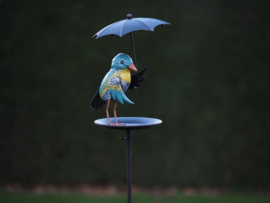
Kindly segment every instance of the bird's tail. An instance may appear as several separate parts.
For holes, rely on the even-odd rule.
[[[89,107],[91,107],[93,109],[98,109],[103,107],[106,103],[107,102],[101,99],[99,93],[99,89],[97,92],[90,103],[89,102]]]

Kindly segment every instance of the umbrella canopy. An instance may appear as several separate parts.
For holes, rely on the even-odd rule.
[[[138,70],[134,43],[133,36],[132,32],[145,30],[146,31],[154,31],[155,27],[158,26],[162,26],[169,25],[171,24],[167,22],[162,20],[151,18],[132,18],[132,14],[127,14],[127,19],[116,22],[109,25],[105,27],[98,32],[92,37],[96,39],[97,39],[103,36],[110,35],[117,35],[121,37],[128,33],[130,33],[131,40],[133,53],[134,59],[134,63]],[[137,76],[138,78],[138,73]]]
[[[143,30],[148,31],[154,31],[155,27],[161,25],[166,26],[164,25],[169,25],[171,24],[167,22],[162,20],[151,18],[132,18],[132,14],[127,14],[127,19],[116,22],[109,25],[102,29],[93,36],[93,38],[97,39],[103,36],[108,35],[117,35],[120,37],[124,36],[125,34],[130,33],[135,31],[139,31]]]

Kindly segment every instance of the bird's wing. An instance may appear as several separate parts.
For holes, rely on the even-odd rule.
[[[99,89],[97,92],[90,103],[89,102],[89,106],[93,109],[98,109],[103,107],[106,103],[107,102],[101,99],[99,93]]]
[[[131,83],[129,87],[129,89],[137,89],[142,85],[141,82],[143,82],[146,78],[147,77],[142,77],[146,71],[148,67],[147,65],[142,71],[137,74],[135,74],[131,76]]]
[[[135,104],[130,100],[129,100],[127,96],[125,94],[122,88],[121,83],[121,79],[118,77],[113,77],[115,78],[111,78],[108,84],[108,85],[107,89],[109,93],[114,100],[118,100],[120,103],[124,104],[124,101],[130,104]]]

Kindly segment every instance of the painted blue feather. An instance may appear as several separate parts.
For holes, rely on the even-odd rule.
[[[112,96],[113,100],[117,100],[121,103],[124,104],[124,101],[130,104],[135,104],[130,100],[129,100],[127,96],[126,96],[122,90],[119,90],[117,89],[112,88],[108,90],[110,95]]]

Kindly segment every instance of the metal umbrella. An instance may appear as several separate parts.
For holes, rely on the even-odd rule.
[[[154,31],[154,30],[156,26],[162,26],[169,25],[171,24],[167,22],[162,20],[151,18],[132,18],[132,14],[127,14],[127,19],[116,22],[109,25],[105,27],[98,32],[92,37],[96,39],[97,39],[103,36],[108,35],[117,35],[121,37],[128,33],[130,33],[131,40],[134,58],[134,62],[136,67],[137,67],[137,63],[134,43],[133,36],[132,32],[145,30],[146,31]]]

